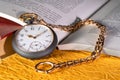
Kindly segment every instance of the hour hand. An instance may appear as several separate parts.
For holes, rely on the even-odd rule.
[[[29,38],[34,38],[34,36],[32,35],[28,35]]]
[[[28,35],[29,39],[30,38],[36,39],[37,37],[38,36]]]

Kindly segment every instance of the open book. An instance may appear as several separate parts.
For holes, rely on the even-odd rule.
[[[98,21],[99,22],[106,26],[107,30],[106,31],[106,35],[104,49],[103,48],[104,53],[115,56],[120,57],[120,4],[117,5],[119,6],[117,6],[107,14],[106,15],[103,19],[97,19]],[[58,46],[60,50],[87,50],[91,51],[95,49],[94,48],[99,32],[97,28],[92,26],[86,26],[81,29],[72,34],[66,39]]]
[[[94,13],[104,4],[109,0],[0,0],[0,12],[1,12],[10,16],[12,16],[11,18],[12,20],[12,17],[18,18],[20,14],[27,12],[28,14],[28,12],[32,13],[31,12],[35,13],[39,15],[47,22],[52,24],[67,25],[71,24],[76,18],[77,17],[82,18],[80,19],[85,19],[89,17]],[[55,28],[54,30],[56,33],[58,37],[59,42],[64,39],[68,34],[69,36],[69,32],[68,32]],[[23,24],[19,23],[19,24],[23,26]],[[17,21],[15,20],[13,19],[13,21]],[[0,16],[2,17],[1,14]]]

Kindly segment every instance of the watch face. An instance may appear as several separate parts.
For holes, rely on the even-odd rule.
[[[50,29],[46,26],[42,25],[38,25],[32,24],[34,25],[28,25],[23,28],[19,31],[17,33],[15,36],[16,47],[17,47],[21,50],[25,52],[37,52],[45,50],[53,43],[54,37],[53,32],[50,30],[52,29]]]

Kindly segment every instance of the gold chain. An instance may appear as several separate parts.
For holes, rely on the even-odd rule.
[[[82,23],[82,22],[79,18],[75,18],[77,19],[70,25],[58,25],[50,24],[44,21],[41,17],[34,13],[25,13],[21,15],[20,15],[19,19],[24,22],[28,24],[38,23],[41,24],[45,25],[51,28],[57,28],[61,30],[63,30],[69,32],[73,32],[77,30],[81,27]],[[39,18],[41,19],[38,19]]]
[[[45,26],[48,26],[52,28],[56,28],[69,32],[73,32],[79,29],[82,25],[82,20],[79,19],[81,18],[76,18],[76,19],[72,24],[68,25],[57,25],[49,24],[49,23]]]
[[[81,26],[90,25],[96,26],[99,30],[100,28],[100,33],[97,41],[93,52],[92,51],[91,55],[85,58],[77,59],[78,60],[73,60],[65,62],[57,63],[57,64],[50,62],[41,62],[37,64],[36,64],[35,68],[37,72],[42,72],[49,73],[54,70],[57,69],[64,67],[67,67],[78,64],[91,61],[95,60],[100,54],[103,48],[105,36],[104,36],[106,31],[106,27],[99,23],[94,21],[95,20],[87,20],[83,21],[81,22],[80,20],[79,24],[80,22],[80,26],[78,28],[76,25],[77,29]],[[44,65],[47,64],[51,66],[49,69],[40,69],[39,67],[43,65]]]

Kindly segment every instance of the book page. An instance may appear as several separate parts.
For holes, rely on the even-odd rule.
[[[17,18],[19,17],[19,15],[25,12],[31,12],[35,13],[39,15],[47,22],[53,24],[68,25],[72,23],[76,18],[77,17],[82,18],[80,19],[85,19],[89,17],[91,15],[104,4],[109,0],[0,0],[0,12],[2,12],[6,14],[10,15]],[[69,33],[69,32],[64,31],[57,29],[53,30],[55,31],[58,37],[59,42],[60,41],[66,37]]]
[[[120,7],[119,5],[113,9],[109,14],[102,19],[99,20],[98,22],[99,22],[106,26],[106,35],[105,40],[104,51],[103,49],[104,53],[115,56],[120,57]],[[85,27],[80,30],[79,30],[72,34],[60,45],[59,44],[59,49],[62,50],[86,50],[93,51],[94,49],[95,43],[96,43],[99,32],[100,31],[95,28],[96,27],[90,26],[85,26]]]

